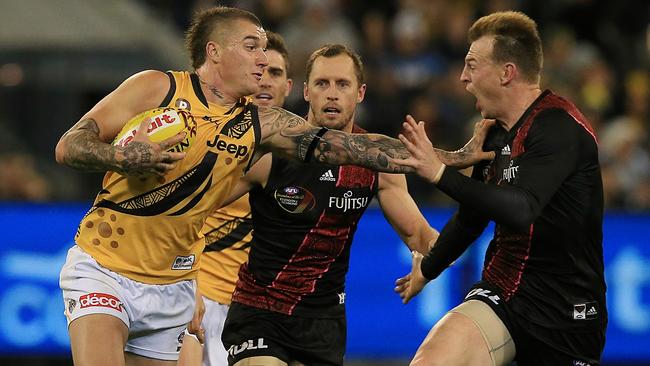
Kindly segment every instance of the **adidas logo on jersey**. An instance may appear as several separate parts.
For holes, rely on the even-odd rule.
[[[511,155],[511,152],[510,147],[511,146],[507,145],[503,147],[501,151],[501,155],[503,156],[507,155]]]
[[[593,316],[597,315],[597,311],[593,305],[589,310],[588,310],[586,315],[589,316]]]
[[[331,169],[329,169],[329,170],[322,174],[320,178],[318,179],[321,181],[328,181],[333,182],[337,180],[335,179]]]

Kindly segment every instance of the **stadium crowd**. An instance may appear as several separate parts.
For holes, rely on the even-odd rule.
[[[301,96],[305,62],[310,53],[323,44],[336,42],[348,45],[360,52],[365,66],[368,89],[365,100],[359,107],[357,118],[360,125],[370,131],[396,136],[406,113],[427,122],[428,134],[434,145],[446,149],[459,148],[471,133],[471,127],[478,119],[471,96],[465,92],[459,78],[467,46],[466,29],[479,16],[498,10],[510,9],[524,11],[537,21],[544,37],[545,60],[542,85],[570,98],[583,110],[596,130],[600,142],[606,205],[607,209],[646,210],[650,209],[650,143],[648,107],[650,96],[648,3],[631,1],[569,1],[497,0],[483,1],[408,0],[384,1],[317,0],[218,1],[218,3],[248,9],[259,15],[265,27],[282,35],[290,48],[292,77],[297,86],[287,100],[287,109],[304,116],[308,108]],[[0,150],[0,200],[52,201],[86,199],[93,193],[78,194],[90,185],[62,175],[52,165],[53,157],[31,147],[36,143],[13,132],[12,116],[2,112],[0,122],[5,132]],[[140,0],[153,14],[176,25],[180,37],[194,11],[217,3],[210,0]],[[428,205],[450,205],[451,200],[416,177],[409,177],[409,187],[418,203]],[[0,83],[7,86],[6,70],[0,70]]]

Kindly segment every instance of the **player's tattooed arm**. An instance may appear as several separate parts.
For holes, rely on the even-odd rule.
[[[460,149],[455,151],[446,151],[434,147],[433,151],[441,162],[447,166],[451,166],[461,168],[472,166],[483,160],[490,160],[494,159],[495,153],[492,151],[483,151],[483,145],[489,130],[495,123],[495,120],[483,120],[475,123],[473,135],[469,141]],[[413,124],[417,123],[410,115],[405,118]]]
[[[99,139],[100,130],[96,121],[91,118],[86,118],[78,122],[62,136],[57,147],[57,160],[62,163],[76,169],[94,172],[113,170],[117,169],[116,158],[116,150],[114,146],[103,142]]]
[[[438,157],[445,165],[463,168],[473,165],[471,160],[472,154],[463,148],[456,151],[451,152],[435,148],[434,147],[434,151]]]
[[[161,175],[174,167],[173,162],[182,158],[185,154],[179,153],[170,153],[165,150],[176,143],[177,137],[166,140],[158,144],[152,143],[138,131],[135,138],[125,147],[114,146],[100,140],[100,129],[96,121],[90,117],[81,120],[62,136],[56,148],[57,161],[76,169],[92,172],[114,171],[127,175],[135,175],[148,174]]]
[[[375,134],[352,134],[331,129],[321,136],[316,136],[321,128],[311,125],[303,119],[285,110],[278,108],[260,108],[260,121],[262,129],[262,147],[266,150],[282,154],[287,157],[303,161],[309,160],[336,165],[350,164],[363,166],[374,170],[393,173],[404,173],[414,171],[411,167],[401,163],[402,160],[410,158],[410,154],[400,141],[383,135]],[[316,138],[317,140],[311,153],[310,147]],[[314,155],[307,158],[310,153]]]
[[[396,159],[406,159],[411,156],[400,141],[383,135],[375,134],[351,134],[336,130],[328,130],[318,141],[313,153],[316,160],[322,163],[326,163],[338,165],[347,164],[361,165],[378,171],[406,173],[413,171],[412,168],[399,164]],[[297,136],[298,141],[302,140],[302,136]]]

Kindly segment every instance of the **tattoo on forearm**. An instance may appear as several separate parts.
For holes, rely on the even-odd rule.
[[[269,108],[265,108],[263,113],[266,118],[264,118],[266,126],[274,131],[280,131],[281,134],[292,134],[288,130],[307,124],[306,120],[300,117],[281,108],[277,107],[273,107]]]
[[[302,118],[281,108],[272,107],[270,108],[260,108],[260,121],[264,121],[262,128],[266,130],[268,135],[273,135],[278,134],[291,140],[295,140],[298,154],[304,159],[305,153],[315,135],[315,131],[307,136],[303,127],[307,122]]]
[[[394,159],[405,159],[411,156],[407,150],[399,140],[380,135],[360,134],[349,134],[338,131],[329,130],[323,137],[316,147],[314,154],[317,161],[325,163],[336,164],[350,164],[361,165],[375,170],[387,172],[397,172],[401,173],[412,172],[412,168],[396,164]]]
[[[64,134],[66,147],[64,160],[67,165],[77,169],[88,171],[106,171],[111,170],[124,174],[143,173],[153,164],[153,155],[152,146],[146,143],[138,141],[132,141],[125,147],[118,147],[102,142],[99,137],[99,127],[94,119],[86,119],[79,122]]]
[[[411,167],[403,166],[396,163],[394,159],[405,159],[410,157],[409,152],[399,140],[376,134],[351,134],[335,130],[330,130],[319,139],[313,154],[316,161],[336,165],[360,165],[375,170],[386,172],[404,173],[414,171]],[[304,162],[310,145],[319,131],[319,127],[308,127],[305,120],[285,110],[278,108],[265,108],[260,110],[260,120],[267,135],[279,135],[286,138],[278,141],[291,141],[283,152]],[[272,151],[282,151],[281,147],[274,145]]]
[[[104,171],[110,169],[111,162],[115,162],[115,148],[100,141],[99,136],[100,131],[96,121],[90,118],[80,121],[62,136],[66,139],[66,147],[64,159],[65,163],[74,168],[89,171]]]
[[[463,149],[451,152],[435,148],[434,149],[436,154],[442,163],[448,166],[465,166],[467,161],[472,155]]]

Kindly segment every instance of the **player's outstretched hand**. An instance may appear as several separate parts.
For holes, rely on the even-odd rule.
[[[151,174],[160,177],[169,171],[175,168],[175,163],[185,157],[185,153],[181,152],[170,152],[166,150],[174,146],[185,139],[186,133],[182,132],[175,135],[158,143],[151,141],[147,135],[146,131],[151,121],[150,119],[144,119],[140,125],[132,141],[124,147],[120,147],[122,158],[120,162],[121,168],[120,173],[126,175],[147,175]]]
[[[428,282],[428,281],[423,275],[420,268],[421,263],[423,258],[422,254],[416,251],[412,251],[412,268],[410,273],[403,277],[396,280],[396,286],[393,291],[397,292],[405,305],[414,297],[421,292],[421,291]]]
[[[489,129],[497,122],[493,119],[484,119],[475,123],[475,124],[472,138],[460,149],[455,152],[464,155],[461,163],[455,166],[462,168],[466,168],[474,165],[484,160],[493,160],[495,156],[495,151],[483,151],[483,145]]]
[[[416,173],[428,181],[433,182],[438,172],[442,166],[442,163],[426,134],[424,121],[416,122],[411,116],[407,116],[406,120],[403,124],[403,132],[398,136],[399,140],[403,143],[411,155],[411,157],[407,159],[396,160],[398,164],[409,166],[413,168]]]

